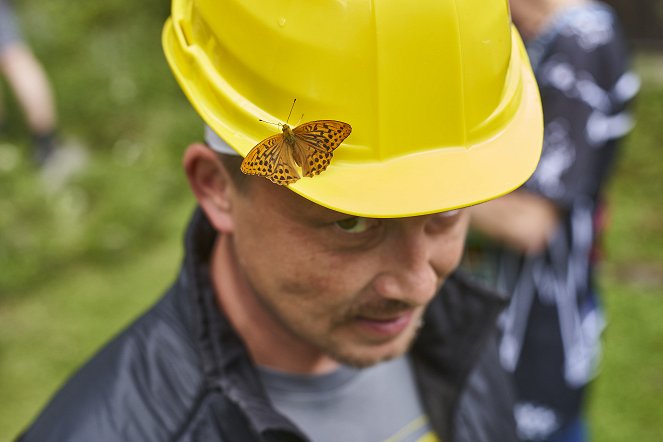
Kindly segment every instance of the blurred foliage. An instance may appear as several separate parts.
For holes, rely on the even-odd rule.
[[[605,240],[606,260],[601,277],[602,292],[608,319],[608,326],[604,336],[604,356],[601,372],[593,386],[589,413],[593,440],[602,442],[641,441],[654,442],[663,440],[663,354],[660,350],[663,339],[663,323],[659,320],[663,313],[663,224],[659,218],[663,203],[663,166],[660,153],[663,136],[663,53],[640,53],[636,60],[635,67],[643,82],[641,91],[635,104],[636,128],[623,145],[615,176],[610,186],[608,198],[610,218]]]
[[[58,192],[50,192],[31,162],[30,138],[10,93],[3,93],[8,111],[7,137],[0,138],[0,254],[0,296],[26,292],[64,266],[76,260],[104,260],[120,258],[163,237],[168,225],[168,213],[189,195],[179,165],[185,143],[201,138],[201,124],[181,93],[167,67],[160,45],[161,28],[168,14],[169,3],[161,0],[86,2],[74,5],[62,0],[43,1],[27,0],[18,4],[23,30],[35,53],[47,70],[55,90],[63,144],[72,143],[85,145],[90,159],[83,173]]]
[[[663,138],[663,56],[655,53],[641,53],[635,62],[635,68],[643,81],[641,91],[635,103],[635,110],[636,127],[622,146],[614,177],[609,187],[609,224],[605,243],[608,272],[636,283],[638,278],[631,278],[628,273],[631,269],[634,273],[645,267],[654,268],[658,267],[659,277],[663,280],[663,224],[660,219],[660,209],[663,205],[663,186],[661,158],[660,151]]]
[[[635,279],[624,281],[607,276],[603,297],[609,321],[604,337],[604,353],[599,376],[590,389],[589,404],[589,413],[591,440],[598,442],[622,442],[626,441],[653,442],[663,441],[663,408],[660,403],[663,396],[663,354],[660,350],[663,339],[663,322],[659,319],[663,313],[663,287],[659,279],[658,285],[644,283]]]

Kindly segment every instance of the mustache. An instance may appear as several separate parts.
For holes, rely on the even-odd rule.
[[[382,317],[390,317],[399,315],[412,310],[416,307],[415,305],[398,300],[388,299],[376,299],[359,305],[350,312],[351,317],[361,316]]]

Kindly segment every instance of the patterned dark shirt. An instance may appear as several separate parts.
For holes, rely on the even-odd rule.
[[[600,351],[600,335],[605,324],[597,299],[594,280],[595,252],[602,208],[602,191],[615,159],[618,140],[629,132],[634,124],[626,107],[639,89],[639,80],[629,69],[627,49],[615,16],[610,8],[597,2],[565,10],[557,16],[545,32],[533,41],[527,42],[527,48],[542,96],[545,126],[544,145],[541,160],[534,174],[521,190],[542,196],[555,203],[562,213],[562,221],[542,254],[526,256],[482,240],[470,242],[464,265],[476,276],[513,296],[510,306],[501,319],[504,335],[500,346],[503,366],[514,373],[519,399],[515,412],[521,437],[527,440],[544,440],[562,426],[579,415],[584,387],[594,376]]]

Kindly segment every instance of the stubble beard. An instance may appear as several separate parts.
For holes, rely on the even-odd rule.
[[[419,318],[417,324],[404,332],[407,336],[400,335],[396,339],[406,341],[398,346],[401,348],[397,351],[378,356],[369,356],[360,354],[361,350],[349,351],[342,349],[348,344],[340,343],[331,343],[325,347],[325,351],[330,357],[345,365],[356,368],[367,368],[375,365],[384,362],[398,358],[407,353],[412,346],[418,334],[420,328],[423,323]]]

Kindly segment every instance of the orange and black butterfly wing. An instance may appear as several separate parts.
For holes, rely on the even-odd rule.
[[[283,185],[287,185],[296,182],[300,177],[292,159],[292,153],[288,151],[283,134],[277,134],[262,141],[252,148],[243,160],[241,167],[241,171],[246,174],[263,176],[276,184]]]
[[[302,161],[301,167],[304,176],[311,177],[320,173],[326,169],[330,163],[333,155],[333,151],[349,136],[352,130],[351,126],[346,123],[334,120],[318,120],[302,124],[293,129],[296,141],[294,148],[296,152],[293,154],[295,158]]]

